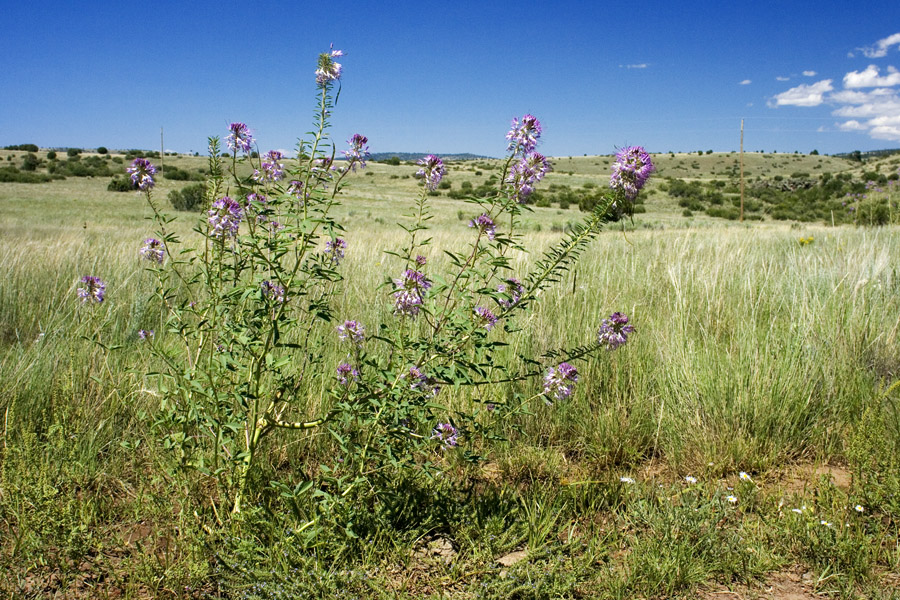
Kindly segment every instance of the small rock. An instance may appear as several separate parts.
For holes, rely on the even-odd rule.
[[[527,557],[527,550],[521,550],[519,551],[511,552],[497,559],[496,562],[506,567],[510,567],[523,560]]]

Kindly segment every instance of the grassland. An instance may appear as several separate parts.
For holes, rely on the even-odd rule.
[[[900,230],[762,220],[743,224],[700,214],[690,217],[654,183],[647,189],[646,212],[605,232],[564,282],[535,305],[519,342],[539,353],[561,339],[589,339],[601,318],[618,309],[628,313],[637,329],[628,346],[583,365],[575,397],[508,424],[502,441],[482,442],[483,461],[473,465],[455,453],[440,456],[444,477],[412,489],[399,482],[392,529],[373,532],[358,543],[327,539],[314,549],[299,544],[289,512],[261,499],[241,520],[222,525],[191,507],[188,479],[176,472],[152,425],[159,401],[148,373],[156,367],[137,339],[137,330],[158,325],[158,309],[151,302],[152,282],[136,258],[142,240],[152,233],[145,201],[135,193],[106,192],[108,178],[69,178],[44,184],[0,183],[0,412],[3,416],[0,486],[0,573],[0,592],[14,598],[293,598],[300,597],[415,598],[856,597],[900,597],[900,370]],[[375,290],[397,268],[384,253],[402,242],[397,225],[418,191],[414,165],[372,164],[353,178],[339,210],[349,243],[343,296],[336,315],[375,324],[391,318],[388,292]],[[789,177],[792,173],[896,171],[890,157],[864,165],[826,156],[747,154],[747,179]],[[660,178],[729,179],[738,154],[655,155]],[[442,268],[441,248],[455,247],[469,232],[470,204],[444,196],[434,197],[432,266]],[[526,214],[527,243],[534,253],[516,258],[521,271],[580,217],[579,209],[550,206]],[[329,449],[327,440],[308,435],[281,439],[260,468],[260,479],[283,469],[301,469]],[[86,273],[102,275],[108,286],[100,320],[105,342],[122,347],[108,354],[82,337],[96,326],[76,305],[76,281]],[[612,156],[558,158],[546,184],[605,186]],[[488,180],[493,160],[450,165],[451,189]],[[202,157],[166,157],[166,162],[194,172],[206,166]],[[464,407],[481,398],[449,389],[450,403]],[[174,226],[188,237],[196,215],[180,214]],[[159,178],[157,198],[186,184]],[[0,151],[0,161],[19,162],[25,153]],[[322,351],[337,360],[337,346]]]

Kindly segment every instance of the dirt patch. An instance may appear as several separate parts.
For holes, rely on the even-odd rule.
[[[845,467],[836,465],[801,464],[790,467],[787,471],[775,474],[775,482],[787,492],[801,494],[808,492],[815,488],[820,480],[824,476],[840,489],[846,492],[850,488],[852,481],[852,472]]]
[[[823,597],[815,592],[815,580],[811,573],[806,572],[803,568],[799,567],[792,570],[772,573],[762,584],[747,585],[743,584],[728,586],[718,586],[698,591],[697,597],[702,600],[819,600]]]

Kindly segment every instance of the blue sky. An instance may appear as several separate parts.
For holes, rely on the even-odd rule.
[[[609,153],[624,145],[642,144],[653,152],[738,149],[741,118],[745,119],[745,150],[828,153],[900,147],[900,2],[653,2],[631,3],[582,2],[550,3],[468,2],[217,2],[0,2],[5,25],[0,41],[0,145],[27,143],[60,147],[159,148],[160,127],[164,128],[166,150],[204,152],[207,135],[225,136],[229,121],[246,121],[262,149],[291,149],[310,126],[316,92],[313,72],[317,55],[332,44],[345,52],[342,94],[332,121],[332,133],[340,145],[355,132],[368,136],[370,151],[467,152],[500,156],[511,117],[532,113],[544,124],[541,152],[553,156]]]

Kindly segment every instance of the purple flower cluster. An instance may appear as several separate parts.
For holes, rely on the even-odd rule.
[[[520,160],[513,165],[506,180],[510,197],[519,203],[524,203],[526,198],[534,191],[535,184],[542,180],[551,169],[550,161],[540,153],[532,151],[522,156]]]
[[[509,308],[518,303],[525,291],[525,289],[521,282],[514,278],[506,279],[506,284],[498,284],[497,291],[508,295],[510,299],[502,299],[498,301],[500,305],[505,308]]]
[[[598,332],[598,343],[606,348],[610,351],[614,350],[626,343],[628,334],[634,331],[634,327],[628,324],[629,318],[621,312],[614,312],[610,317],[603,319]]]
[[[414,317],[418,314],[424,299],[424,292],[432,286],[431,282],[426,279],[424,274],[418,271],[411,269],[407,269],[399,279],[394,279],[395,289],[393,294],[395,309],[395,314]]]
[[[99,277],[86,275],[79,279],[84,286],[77,289],[77,293],[83,304],[95,303],[103,303],[105,294],[105,283]]]
[[[422,372],[418,367],[412,366],[409,370],[409,377],[411,381],[410,389],[418,391],[427,391],[433,396],[437,396],[441,389],[441,386]]]
[[[369,155],[368,146],[366,145],[368,141],[366,137],[359,134],[355,134],[348,140],[349,150],[342,152],[349,162],[349,167],[355,171],[357,164],[362,168],[366,167],[366,159]]]
[[[157,172],[155,166],[150,163],[146,158],[135,158],[130,167],[125,170],[130,176],[132,182],[138,189],[146,191],[152,188],[155,184],[153,177]]]
[[[426,188],[431,191],[435,191],[442,178],[445,173],[445,169],[442,159],[433,154],[429,154],[416,162],[422,167],[415,175],[416,177],[424,180]]]
[[[346,250],[348,246],[346,241],[341,238],[336,238],[333,240],[326,241],[325,248],[326,255],[329,255],[331,261],[334,265],[338,265],[345,255],[344,251]]]
[[[489,331],[496,325],[498,319],[488,308],[482,307],[476,307],[474,310],[477,322],[482,326]]]
[[[535,148],[542,132],[542,128],[538,119],[531,114],[527,114],[522,117],[521,123],[518,118],[513,118],[511,128],[506,136],[509,141],[508,150],[516,154],[521,152],[523,155],[532,152]]]
[[[230,132],[226,139],[227,146],[233,151],[240,150],[247,154],[251,153],[254,141],[247,124],[240,122],[235,122],[230,124],[229,128]]]
[[[469,227],[480,229],[478,230],[487,236],[489,240],[494,240],[496,232],[494,221],[488,214],[484,213],[469,222]]]
[[[268,199],[265,195],[254,193],[247,194],[246,210],[250,210],[254,209],[257,205],[267,205]]]
[[[150,338],[153,338],[155,334],[154,330],[146,330],[142,329],[138,331],[138,338],[141,340],[146,340]]]
[[[304,182],[296,180],[292,180],[289,184],[287,189],[287,193],[293,196],[302,201],[305,201],[306,198],[303,192]]]
[[[342,65],[333,59],[343,57],[343,52],[339,50],[334,50],[332,44],[329,52],[320,54],[316,71],[315,70],[316,81],[319,86],[324,86],[329,83],[340,79],[342,72]]]
[[[351,383],[351,381],[359,378],[359,371],[347,362],[341,364],[336,368],[339,385],[346,387]]]
[[[264,297],[278,303],[283,303],[286,299],[286,295],[285,288],[278,284],[268,280],[261,282],[261,290]]]
[[[145,239],[145,245],[140,250],[141,257],[151,262],[162,264],[165,257],[165,249],[163,243],[159,240],[152,237]]]
[[[655,169],[649,154],[640,146],[632,146],[621,149],[617,154],[615,162],[612,167],[612,174],[610,180],[610,187],[614,190],[621,190],[628,200],[634,200]]]
[[[265,155],[261,164],[262,171],[258,170],[254,170],[253,179],[258,182],[277,181],[283,178],[284,174],[284,165],[278,161],[283,160],[284,156],[282,152],[275,150],[270,150]]]
[[[359,345],[363,343],[365,339],[365,329],[363,325],[355,320],[348,320],[336,328],[341,341],[345,341],[349,340],[353,343]]]
[[[415,264],[420,267],[425,266],[427,262],[427,258],[425,256],[421,255],[417,255],[415,259]]]
[[[208,213],[208,222],[210,229],[210,236],[218,239],[233,238],[237,235],[240,224],[243,219],[243,210],[238,202],[226,196],[215,201]]]
[[[437,440],[446,448],[456,447],[458,444],[458,439],[459,431],[449,422],[447,423],[440,423],[433,429],[431,439]]]
[[[548,371],[544,378],[543,394],[548,397],[552,396],[556,400],[561,401],[567,399],[574,392],[574,386],[578,379],[577,369],[568,363],[564,362],[555,368],[551,367]],[[553,404],[550,399],[544,400],[549,404]]]

